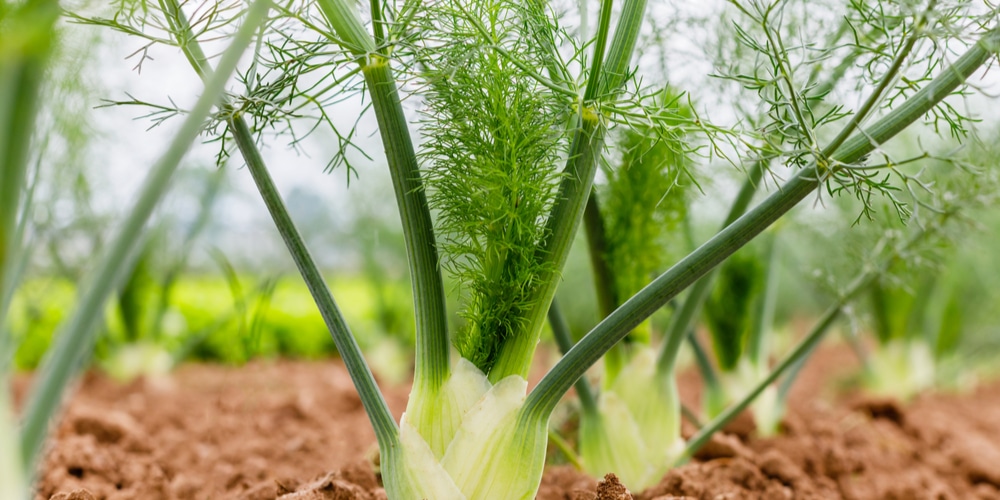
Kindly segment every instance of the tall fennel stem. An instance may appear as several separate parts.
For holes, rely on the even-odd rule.
[[[312,295],[342,358],[347,366],[378,438],[380,444],[394,442],[397,435],[395,423],[359,348],[317,267],[295,226],[271,178],[246,122],[241,114],[228,109],[231,115],[228,121],[238,147],[270,214]],[[206,59],[200,44],[190,31],[190,25],[185,15],[175,0],[161,0],[161,5],[167,14],[168,22],[177,29],[174,33],[193,69],[204,79],[212,73],[211,63]],[[223,106],[228,108],[228,104],[223,99]]]
[[[592,190],[588,199],[584,214],[584,226],[586,239],[588,244],[589,256],[594,277],[595,290],[599,311],[601,318],[606,317],[620,305],[619,298],[615,287],[611,269],[607,261],[608,249],[606,230],[596,190]]]
[[[600,110],[600,100],[613,97],[623,85],[646,10],[646,0],[625,0],[608,53],[597,76],[592,70],[589,78],[597,80],[597,101],[581,103],[563,179],[560,184],[557,199],[546,220],[546,237],[536,253],[536,259],[547,264],[541,267],[551,269],[538,277],[538,284],[532,291],[532,306],[527,315],[527,328],[503,345],[489,377],[493,383],[509,375],[527,376],[533,354],[550,305],[560,280],[558,275],[564,267],[574,237],[580,225],[603,149],[606,129]]]
[[[304,241],[295,226],[256,146],[251,132],[242,116],[236,114],[229,121],[236,142],[265,204],[313,298],[359,393],[381,446],[394,442],[398,437],[398,429],[390,411],[356,342]]]
[[[429,384],[428,387],[438,388],[449,375],[449,344],[444,292],[430,212],[406,119],[401,105],[400,98],[388,59],[372,54],[362,67],[389,165],[394,189],[404,229],[404,239],[408,254],[413,291],[417,338],[414,382]]]
[[[600,323],[567,353],[540,382],[528,397],[523,412],[536,415],[550,415],[560,399],[580,376],[633,328],[672,298],[696,281],[795,206],[835,171],[857,161],[913,123],[956,89],[974,72],[994,56],[1000,47],[1000,31],[992,27],[980,40],[930,83],[862,133],[857,134],[843,144],[832,157],[841,165],[830,170],[814,166],[807,167],[791,178],[784,186],[679,262],[626,302],[611,315]]]
[[[23,250],[23,233],[31,205],[31,194],[22,202],[22,195],[31,151],[40,95],[50,54],[50,50],[55,41],[55,25],[59,16],[59,3],[54,0],[6,4],[7,26],[0,26],[0,38],[5,38],[10,30],[24,29],[34,39],[12,50],[5,50],[0,59],[0,109],[5,110],[0,116],[0,475],[5,477],[0,486],[0,498],[30,498],[30,486],[27,471],[32,471],[32,467],[24,467],[20,452],[17,419],[8,382],[8,364],[13,358],[15,342],[5,327],[8,308],[22,270],[26,254]],[[20,221],[17,216],[19,209],[23,209]],[[25,33],[14,33],[16,37]]]
[[[596,189],[592,189],[585,208],[583,222],[593,277],[598,307],[599,316],[601,320],[615,310],[621,303],[608,260],[608,245],[605,226]],[[619,345],[607,353],[604,358],[605,372],[605,383],[610,383],[625,365],[626,361],[626,355],[623,351],[623,346]]]
[[[252,38],[253,33],[265,18],[270,4],[269,0],[256,0],[249,8],[243,22],[220,60],[218,68],[206,81],[204,92],[190,112],[165,153],[152,168],[143,185],[136,203],[115,236],[96,268],[93,280],[83,288],[79,304],[44,359],[40,376],[26,406],[21,442],[22,462],[26,471],[34,471],[40,456],[50,422],[61,403],[71,379],[83,366],[92,349],[105,301],[122,278],[126,267],[121,264],[128,261],[152,212],[167,190],[173,175],[190,146],[202,130],[204,121],[223,93],[227,81]]]
[[[594,41],[595,45],[590,68],[590,74],[584,96],[584,101],[590,101],[596,98],[597,93],[601,79],[601,69],[604,61],[608,35],[610,28],[611,15],[613,6],[611,0],[603,0],[601,8],[598,29]]]
[[[0,120],[0,288],[0,300],[5,293],[13,269],[12,260],[18,253],[20,242],[17,219],[30,156],[40,94],[51,49],[54,42],[53,30],[60,11],[58,1],[44,0],[7,6],[7,22],[11,24],[0,29],[14,31],[13,37],[29,37],[19,48],[17,40],[12,44],[13,50],[6,49],[0,60],[0,109],[4,110]],[[0,302],[0,325],[6,316],[5,304]],[[24,31],[17,33],[18,28]]]
[[[353,53],[363,73],[373,105],[389,168],[402,224],[409,265],[415,314],[416,349],[415,382],[436,389],[446,380],[450,372],[446,308],[444,291],[431,215],[407,122],[389,61],[386,57],[377,52],[376,42],[363,26],[353,3],[342,0],[317,0],[321,10],[341,40],[333,40]]]
[[[562,313],[557,299],[553,299],[548,312],[548,319],[555,339],[560,352],[564,354],[572,348],[573,342],[570,328],[567,321]],[[581,377],[575,384],[575,388],[583,411],[593,415],[597,415],[597,408],[596,399],[590,385],[585,377]]]

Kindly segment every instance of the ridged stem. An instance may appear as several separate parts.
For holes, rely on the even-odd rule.
[[[445,381],[449,373],[449,345],[445,298],[432,222],[425,191],[399,94],[387,59],[377,55],[371,55],[362,69],[372,102],[389,165],[400,215],[404,230],[404,237],[409,263],[416,319],[416,360],[414,381],[437,388]]]
[[[376,52],[376,42],[365,30],[353,3],[342,0],[319,0],[318,4],[340,39],[334,41],[354,53],[363,73],[376,117],[392,180],[403,229],[408,258],[416,321],[416,346],[415,383],[436,389],[446,380],[450,372],[446,307],[435,237],[429,208],[406,117],[403,111],[399,94],[388,58]]]
[[[533,290],[532,307],[527,316],[527,326],[522,335],[515,336],[503,345],[497,361],[488,377],[494,382],[513,374],[526,377],[536,345],[550,305],[560,281],[559,274],[565,265],[573,239],[579,228],[604,146],[606,128],[598,102],[582,102],[578,113],[577,124],[571,143],[570,151],[557,199],[546,220],[546,238],[536,253],[538,261],[546,263],[542,267],[550,270],[538,277],[539,285]],[[590,77],[596,81],[597,99],[613,97],[623,86],[645,12],[647,0],[625,0],[607,56],[598,73],[591,72]]]
[[[582,374],[632,329],[668,301],[700,278],[798,204],[835,170],[854,163],[916,121],[957,88],[974,72],[994,56],[1000,46],[1000,31],[994,28],[989,31],[973,46],[931,82],[869,128],[846,141],[832,157],[841,166],[827,169],[813,165],[802,170],[791,178],[782,188],[679,262],[626,302],[610,316],[600,323],[568,352],[540,382],[528,397],[524,412],[549,415],[561,398]]]
[[[241,113],[230,111],[232,115],[228,122],[235,141],[270,215],[312,296],[359,393],[361,400],[375,431],[380,444],[395,442],[398,432],[395,422],[369,368],[324,279],[290,216],[270,175],[250,129]],[[176,0],[160,0],[169,22],[176,31],[178,42],[194,70],[203,78],[212,71],[210,63],[205,57],[199,42],[191,35],[189,22]]]
[[[374,429],[380,445],[384,446],[397,440],[398,428],[354,337],[349,328],[306,245],[294,224],[254,141],[252,134],[243,118],[238,115],[229,121],[236,142],[265,204],[313,298],[346,366]]]

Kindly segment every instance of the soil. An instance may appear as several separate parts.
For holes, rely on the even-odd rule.
[[[36,499],[62,500],[139,499],[376,500],[386,498],[372,464],[377,450],[373,433],[341,362],[261,361],[238,368],[195,364],[184,366],[166,378],[142,379],[123,385],[96,374],[87,374],[70,402],[42,468]],[[1000,499],[1000,383],[985,384],[968,394],[926,394],[909,403],[837,392],[837,381],[856,370],[856,363],[847,349],[823,350],[806,368],[793,391],[780,437],[755,438],[750,417],[739,419],[702,450],[692,463],[669,472],[657,486],[632,494],[612,474],[598,482],[565,465],[549,466],[538,494],[540,500],[795,499]],[[386,387],[386,400],[397,417],[404,407],[408,387]],[[687,373],[681,380],[682,398],[697,409],[697,377]],[[15,380],[15,396],[23,396],[28,379]]]

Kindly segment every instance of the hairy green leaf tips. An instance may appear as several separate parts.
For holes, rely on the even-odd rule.
[[[441,24],[433,34],[433,45],[425,48],[420,55],[420,75],[427,84],[424,132],[426,139],[422,155],[427,164],[430,205],[439,211],[438,224],[445,267],[457,276],[464,289],[465,308],[462,315],[467,324],[454,341],[461,355],[488,374],[501,346],[508,337],[525,334],[530,293],[542,271],[553,271],[535,259],[535,250],[544,237],[544,218],[553,203],[558,176],[557,163],[564,148],[563,134],[567,101],[540,84],[520,66],[541,67],[548,59],[536,47],[543,46],[532,26],[538,23],[528,5],[500,0],[450,0],[430,4],[425,11],[428,21]],[[471,16],[484,12],[483,21]]]

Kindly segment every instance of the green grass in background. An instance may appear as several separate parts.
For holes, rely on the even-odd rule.
[[[192,359],[238,364],[256,357],[287,357],[312,359],[336,354],[336,349],[321,317],[305,286],[298,279],[282,278],[277,280],[269,296],[263,299],[261,291],[264,278],[241,276],[244,308],[239,307],[227,281],[222,276],[189,276],[180,279],[174,288],[167,313],[159,332],[141,330],[136,342],[151,343],[181,360]],[[64,319],[76,297],[76,288],[69,280],[54,278],[35,278],[25,282],[13,299],[8,325],[18,347],[15,356],[15,366],[20,370],[34,370],[48,348],[57,325]],[[339,277],[330,284],[341,301],[344,313],[356,330],[362,348],[373,349],[385,338],[397,338],[405,344],[413,337],[412,326],[406,322],[397,323],[396,331],[385,331],[381,324],[373,287],[364,277]],[[121,346],[128,343],[120,313],[112,302],[104,313],[105,325],[101,340],[95,351],[99,365],[104,362]],[[410,310],[407,283],[383,283],[385,293],[395,308]]]

